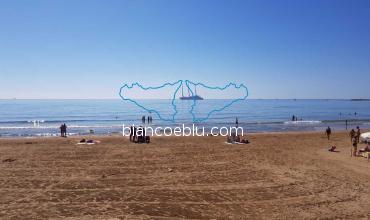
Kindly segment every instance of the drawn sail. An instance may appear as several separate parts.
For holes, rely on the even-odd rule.
[[[184,89],[182,84],[182,97],[181,95],[180,100],[205,100],[202,97],[197,94],[196,85],[195,86],[195,90],[194,88],[195,94],[191,95],[190,90],[187,86],[188,91],[188,95],[186,96],[184,96]]]

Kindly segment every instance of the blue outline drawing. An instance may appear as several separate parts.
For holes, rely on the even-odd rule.
[[[230,83],[224,87],[220,87],[216,86],[214,87],[208,86],[202,83],[195,83],[189,80],[179,80],[172,83],[166,83],[160,86],[154,87],[145,87],[137,82],[130,85],[128,84],[123,85],[120,89],[119,94],[122,100],[129,101],[133,103],[144,110],[148,112],[153,112],[157,115],[160,120],[171,122],[175,122],[175,117],[178,113],[176,103],[175,105],[176,96],[179,90],[185,81],[185,84],[192,96],[195,94],[191,88],[190,89],[190,84],[196,86],[200,85],[208,89],[214,90],[218,90],[222,91],[232,86],[237,89],[245,89],[245,96],[242,98],[235,99],[221,108],[217,109],[214,109],[208,113],[206,117],[202,118],[197,118],[194,112],[195,105],[197,100],[194,99],[189,112],[192,116],[193,122],[202,122],[208,119],[213,113],[222,111],[239,101],[245,100],[249,96],[248,88],[242,84],[238,85],[234,83]],[[131,89],[135,86],[137,86],[144,90],[156,89],[160,89],[166,86],[173,86],[177,84],[179,84],[174,93],[171,100],[171,104],[175,113],[172,115],[171,119],[164,119],[161,115],[157,110],[153,109],[149,109],[143,106],[136,101],[132,99],[124,97],[122,93],[124,88]]]
[[[238,87],[238,85],[234,83],[230,83],[227,85],[223,87],[214,87],[208,86],[202,83],[194,83],[188,80],[186,80],[185,83],[190,90],[191,91],[191,95],[194,95],[194,93],[190,87],[189,83],[195,86],[201,85],[202,86],[208,89],[214,90],[218,90],[223,91],[230,87],[230,86],[234,86],[237,90],[238,89],[244,88],[246,93],[245,92],[245,96],[242,98],[235,99],[221,108],[210,111],[205,118],[197,118],[194,113],[194,108],[196,105],[196,101],[194,98],[191,108],[190,112],[192,116],[193,122],[202,122],[208,119],[212,114],[216,112],[220,112],[231,106],[233,104],[239,101],[245,100],[247,98],[249,94],[248,89],[245,85],[241,84]]]
[[[140,84],[138,82],[134,83],[131,84],[131,86],[127,84],[123,85],[120,89],[119,96],[123,99],[121,100],[126,100],[131,102],[138,106],[139,107],[150,113],[150,112],[154,112],[159,118],[159,119],[164,121],[175,122],[175,117],[177,113],[178,113],[176,104],[174,103],[176,98],[176,95],[178,91],[181,87],[183,82],[182,80],[178,80],[177,82],[171,83],[166,83],[160,86],[156,87],[144,87]],[[144,90],[156,89],[160,89],[165,87],[166,86],[173,86],[177,84],[179,83],[181,83],[180,84],[175,91],[173,95],[173,97],[171,103],[175,112],[172,116],[172,119],[167,119],[163,118],[157,110],[153,109],[149,109],[143,106],[134,100],[133,100],[129,98],[124,98],[122,94],[122,90],[125,88],[132,89],[135,85],[139,87]]]

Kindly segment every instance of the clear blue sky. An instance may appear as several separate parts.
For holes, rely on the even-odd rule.
[[[0,98],[118,98],[118,89],[122,84],[138,81],[145,85],[158,85],[168,81],[175,81],[179,79],[188,79],[214,85],[223,85],[230,81],[247,84],[252,98],[370,98],[370,0],[364,0],[280,0],[232,1],[202,0],[149,0],[145,1],[103,0],[44,0],[0,0]]]

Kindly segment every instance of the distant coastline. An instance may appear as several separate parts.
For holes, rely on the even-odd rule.
[[[370,99],[351,99],[351,101],[370,101]]]

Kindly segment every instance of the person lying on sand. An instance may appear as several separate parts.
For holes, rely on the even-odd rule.
[[[245,139],[241,139],[240,135],[229,135],[231,136],[227,136],[227,138],[226,143],[231,144],[246,144],[250,143],[249,140]]]
[[[370,152],[370,145],[368,142],[368,145],[364,148],[359,150],[359,153],[368,152]]]
[[[333,152],[337,151],[336,150],[336,146],[333,145],[328,151]]]
[[[241,142],[242,143],[246,144],[250,143],[249,140],[245,139],[242,139]]]
[[[90,140],[83,139],[77,144],[81,144],[79,145],[84,144],[90,145],[95,144],[101,143],[100,142],[100,141],[89,139]]]

